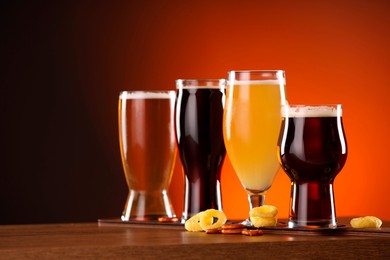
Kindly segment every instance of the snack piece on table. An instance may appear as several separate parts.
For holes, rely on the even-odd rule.
[[[221,227],[226,223],[227,219],[226,215],[221,211],[214,209],[208,209],[210,210],[203,211],[203,213],[200,217],[200,227],[204,230],[211,229],[215,229]],[[214,220],[217,219],[217,221]]]
[[[382,222],[379,218],[372,216],[367,216],[363,217],[360,217],[351,219],[350,223],[353,228],[380,228],[382,224]]]
[[[275,217],[250,217],[251,222],[253,225],[253,226],[257,228],[262,227],[271,227],[276,226],[277,222],[277,218]]]
[[[263,205],[263,206],[252,208],[249,213],[250,219],[253,225],[254,226],[258,228],[261,227],[265,227],[276,226],[277,222],[277,217],[278,211],[276,207],[271,205]]]
[[[164,223],[168,223],[177,222],[180,220],[176,217],[159,217],[158,220],[158,222]]]
[[[243,229],[241,234],[248,236],[259,236],[263,235],[263,231],[258,229]]]
[[[204,211],[200,212],[189,219],[185,222],[185,229],[188,231],[196,232],[201,231],[205,231],[211,229],[217,229],[221,227],[226,223],[227,219],[226,215],[221,211],[213,209],[211,209]]]
[[[241,223],[231,223],[227,224],[228,223],[224,224],[221,228],[225,230],[230,229],[241,229],[245,228],[245,225]]]
[[[217,228],[213,229],[209,229],[205,230],[206,234],[220,234],[222,233],[222,229],[220,228]]]
[[[203,231],[203,230],[200,225],[200,218],[203,213],[204,212],[200,212],[193,216],[185,222],[185,229],[188,231],[194,232]]]
[[[277,213],[278,215],[278,210],[275,206],[269,205],[263,205],[263,206],[252,208],[249,213],[250,217],[276,217]]]

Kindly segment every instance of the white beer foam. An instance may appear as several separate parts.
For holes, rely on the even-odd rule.
[[[341,116],[342,114],[341,105],[334,106],[330,106],[324,105],[322,106],[293,106],[283,107],[282,110],[282,116],[286,118],[286,112],[287,112],[289,117],[334,117]]]
[[[171,96],[175,96],[175,91],[125,91],[120,93],[120,99],[169,99],[173,97]]]

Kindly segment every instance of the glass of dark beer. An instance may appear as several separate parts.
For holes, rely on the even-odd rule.
[[[174,218],[175,214],[168,195],[168,190],[172,175],[177,151],[174,132],[174,106],[176,95],[175,91],[122,91],[119,97],[118,113],[120,149],[123,167],[129,191],[126,203],[121,217],[122,221],[156,221],[161,217]]]
[[[288,224],[289,228],[300,227],[337,228],[335,202],[333,188],[334,179],[344,166],[347,158],[347,144],[343,126],[342,115],[342,104],[336,104],[334,105],[287,105],[282,107],[282,123],[278,145],[278,155],[279,161],[283,169],[289,177],[291,182],[290,210]]]
[[[185,180],[184,208],[182,215],[182,221],[183,223],[188,219],[201,211],[209,209],[215,209],[222,210],[222,203],[220,179],[221,171],[226,152],[223,139],[222,122],[225,94],[225,86],[226,84],[224,79],[176,79],[177,94],[175,110],[175,123],[176,137],[179,155],[183,168]]]

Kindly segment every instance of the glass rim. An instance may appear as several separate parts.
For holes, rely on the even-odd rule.
[[[343,105],[341,104],[334,103],[329,104],[325,103],[323,104],[286,104],[281,106],[281,113],[282,117],[287,117],[285,118],[292,117],[342,117]]]
[[[228,72],[228,85],[232,82],[247,82],[262,81],[260,82],[274,81],[279,83],[286,84],[286,74],[284,70],[236,70],[238,71],[233,70]]]
[[[175,97],[177,91],[173,90],[127,90],[125,91],[120,91],[119,96],[120,99],[169,99]]]
[[[284,107],[340,107],[338,106],[343,107],[343,104],[341,103],[318,103],[298,104],[294,104],[288,103],[290,104],[281,105]]]
[[[237,73],[250,73],[254,72],[252,73],[266,72],[271,73],[269,72],[274,72],[276,73],[281,71],[281,72],[285,73],[285,70],[276,69],[274,70],[232,70],[228,71],[228,74],[232,72]]]
[[[213,79],[211,78],[205,78],[201,79],[177,79],[175,80],[177,89],[188,88],[206,88],[204,89],[211,88],[225,88],[227,81],[226,79],[222,78]],[[183,85],[188,84],[187,87]]]
[[[204,82],[213,82],[217,83],[222,82],[226,82],[226,79],[222,78],[214,79],[210,78],[196,79],[195,78],[191,79],[183,79],[179,78],[181,79],[176,79],[175,82]]]

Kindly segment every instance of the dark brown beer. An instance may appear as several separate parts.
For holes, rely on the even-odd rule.
[[[181,161],[183,166],[185,178],[185,199],[182,220],[184,221],[198,212],[212,208],[222,210],[220,179],[221,168],[225,157],[226,152],[223,139],[222,124],[224,95],[224,91],[219,88],[209,88],[203,87],[193,88],[178,88],[175,120],[178,149]]]
[[[290,219],[291,226],[320,225],[335,225],[335,209],[333,193],[333,181],[345,164],[347,156],[347,146],[344,133],[341,115],[341,106],[339,113],[337,109],[332,109],[328,107],[320,107],[318,112],[316,108],[312,108],[307,111],[301,107],[301,111],[289,109],[288,116],[283,117],[280,139],[279,140],[279,160],[284,170],[290,178],[292,183],[290,209]]]

